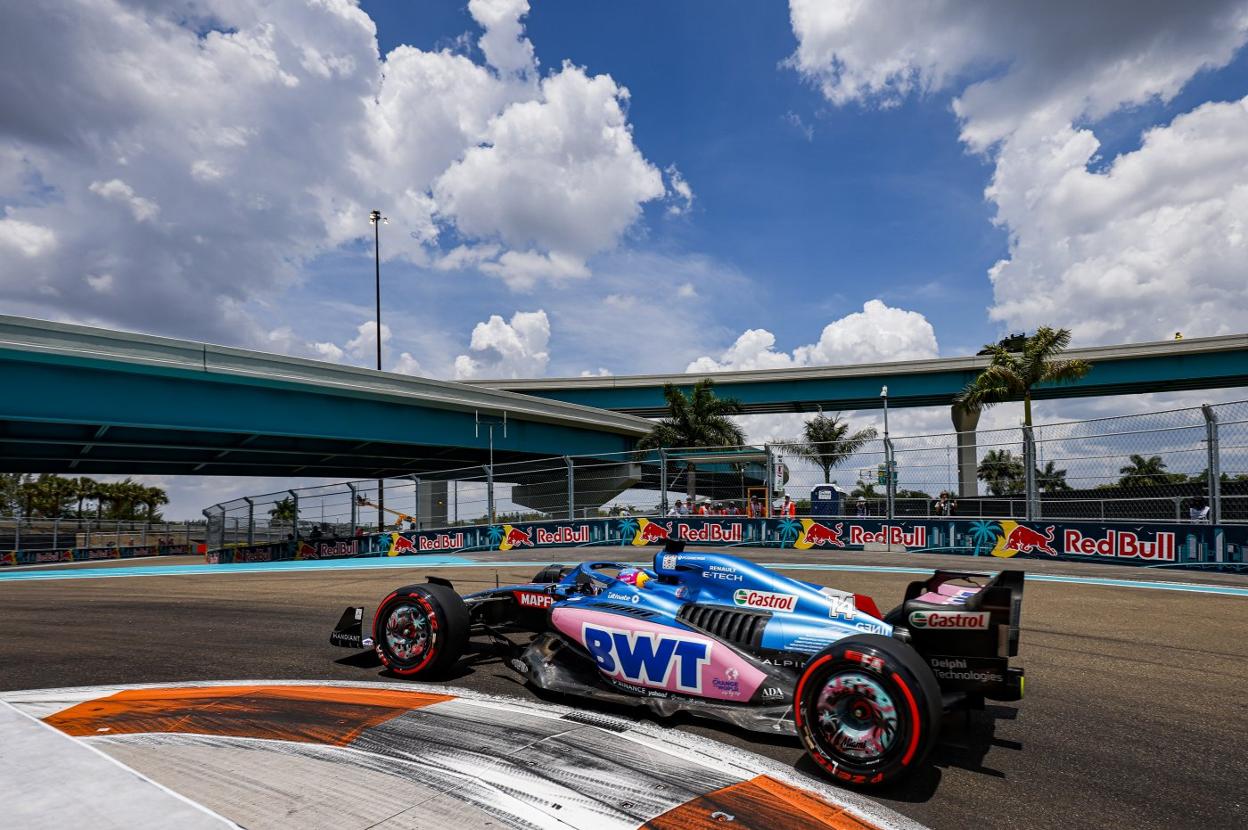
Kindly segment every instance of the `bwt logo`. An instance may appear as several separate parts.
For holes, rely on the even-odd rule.
[[[601,671],[608,675],[641,685],[674,688],[679,691],[700,694],[702,690],[702,668],[710,662],[711,644],[704,641],[649,632],[630,632],[583,623],[582,640]]]

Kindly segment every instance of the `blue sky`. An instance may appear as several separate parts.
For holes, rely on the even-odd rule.
[[[1248,301],[1248,0],[991,2],[790,0],[790,4],[743,2],[528,3],[524,0],[434,0],[237,3],[232,0],[78,0],[47,16],[36,3],[0,10],[0,296],[5,312],[194,339],[369,366],[374,352],[370,208],[391,217],[382,233],[386,369],[446,378],[696,371],[883,361],[969,353],[1008,332],[1063,325],[1084,345],[1244,332]],[[1197,401],[1177,398],[1073,403],[1041,417],[1073,417]],[[912,430],[946,429],[946,413],[903,414]],[[791,422],[752,423],[754,439],[793,431]],[[206,484],[185,496],[211,502]]]

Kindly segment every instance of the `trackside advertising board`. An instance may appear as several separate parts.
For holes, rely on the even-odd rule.
[[[219,563],[504,551],[528,552],[545,549],[595,546],[660,547],[669,539],[685,540],[690,546],[761,546],[807,550],[890,550],[900,552],[931,552],[1006,559],[1018,556],[1133,565],[1176,566],[1216,563],[1241,564],[1248,561],[1248,526],[1224,525],[1139,524],[1018,522],[1013,520],[939,520],[915,521],[779,519],[750,519],[742,517],[637,518],[628,517],[471,526],[432,531],[379,533],[351,538],[232,547],[208,553],[209,561]]]
[[[128,547],[101,547],[52,550],[26,550],[0,551],[0,566],[44,564],[123,559],[164,555],[184,555],[190,553],[190,546],[183,544],[155,545]]]

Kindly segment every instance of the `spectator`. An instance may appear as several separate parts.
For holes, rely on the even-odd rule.
[[[1189,519],[1191,523],[1198,524],[1209,524],[1211,510],[1203,496],[1199,496],[1194,499],[1189,507]]]
[[[313,541],[319,540],[322,538],[323,534],[321,527],[318,525],[314,525],[310,534],[310,539]]]
[[[942,491],[937,501],[934,502],[934,512],[936,516],[945,517],[953,516],[953,512],[956,507],[956,502],[952,499],[947,491]]]
[[[667,514],[669,516],[677,516],[686,515],[687,513],[681,500],[676,500],[673,506],[669,510]]]
[[[780,515],[784,517],[795,517],[796,513],[796,504],[791,500],[790,496],[786,494],[780,507]]]
[[[856,516],[860,518],[868,516],[868,506],[865,497],[860,496],[857,500],[856,509]]]

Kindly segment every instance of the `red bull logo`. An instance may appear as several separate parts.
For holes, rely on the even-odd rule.
[[[464,547],[464,535],[461,531],[453,534],[440,533],[432,536],[421,536],[417,538],[418,546],[420,551],[435,551],[460,549]]]
[[[844,530],[844,522],[837,523],[833,528],[809,519],[801,521],[804,527],[802,534],[794,544],[797,549],[807,549],[811,547],[821,547],[828,546],[842,548],[846,545],[841,537]]]
[[[669,535],[667,530],[663,527],[654,523],[648,523],[640,531],[642,538],[648,541],[653,541],[666,540]]]
[[[1005,540],[1003,547],[1008,550],[1012,550],[1024,554],[1035,551],[1045,553],[1052,556],[1057,556],[1057,551],[1050,545],[1054,540],[1054,526],[1048,526],[1043,534],[1035,530],[1019,524],[1011,530]]]
[[[556,528],[552,531],[541,527],[533,528],[538,544],[587,544],[590,540],[590,534],[589,525],[584,524],[574,527],[565,526]]]
[[[295,555],[296,560],[318,559],[319,557],[315,546],[306,542],[300,542],[297,547]]]
[[[666,526],[644,519],[638,519],[638,528],[633,537],[631,544],[635,546],[644,546],[656,542],[660,542],[669,539],[669,530]]]
[[[1089,555],[1116,558],[1135,558],[1146,560],[1172,562],[1176,560],[1176,549],[1175,534],[1171,532],[1157,532],[1153,541],[1145,541],[1136,533],[1128,531],[1107,530],[1105,537],[1100,539],[1084,536],[1079,530],[1067,528],[1064,532],[1064,547],[1068,554]]]
[[[741,523],[722,524],[708,523],[699,528],[681,522],[677,528],[677,538],[689,541],[702,542],[741,542],[743,538],[743,527]]]
[[[417,551],[416,543],[410,538],[396,533],[392,535],[392,541],[388,555],[393,556],[401,555],[407,553],[413,553]]]
[[[531,534],[518,528],[505,524],[503,537],[499,547],[500,550],[508,550],[512,548],[523,546],[532,546],[533,542]]]
[[[927,546],[927,527],[923,525],[915,526],[912,530],[908,531],[901,527],[886,524],[881,526],[880,530],[876,532],[869,531],[857,525],[850,525],[849,541],[850,545],[886,544],[893,547],[918,548],[923,548]]]

